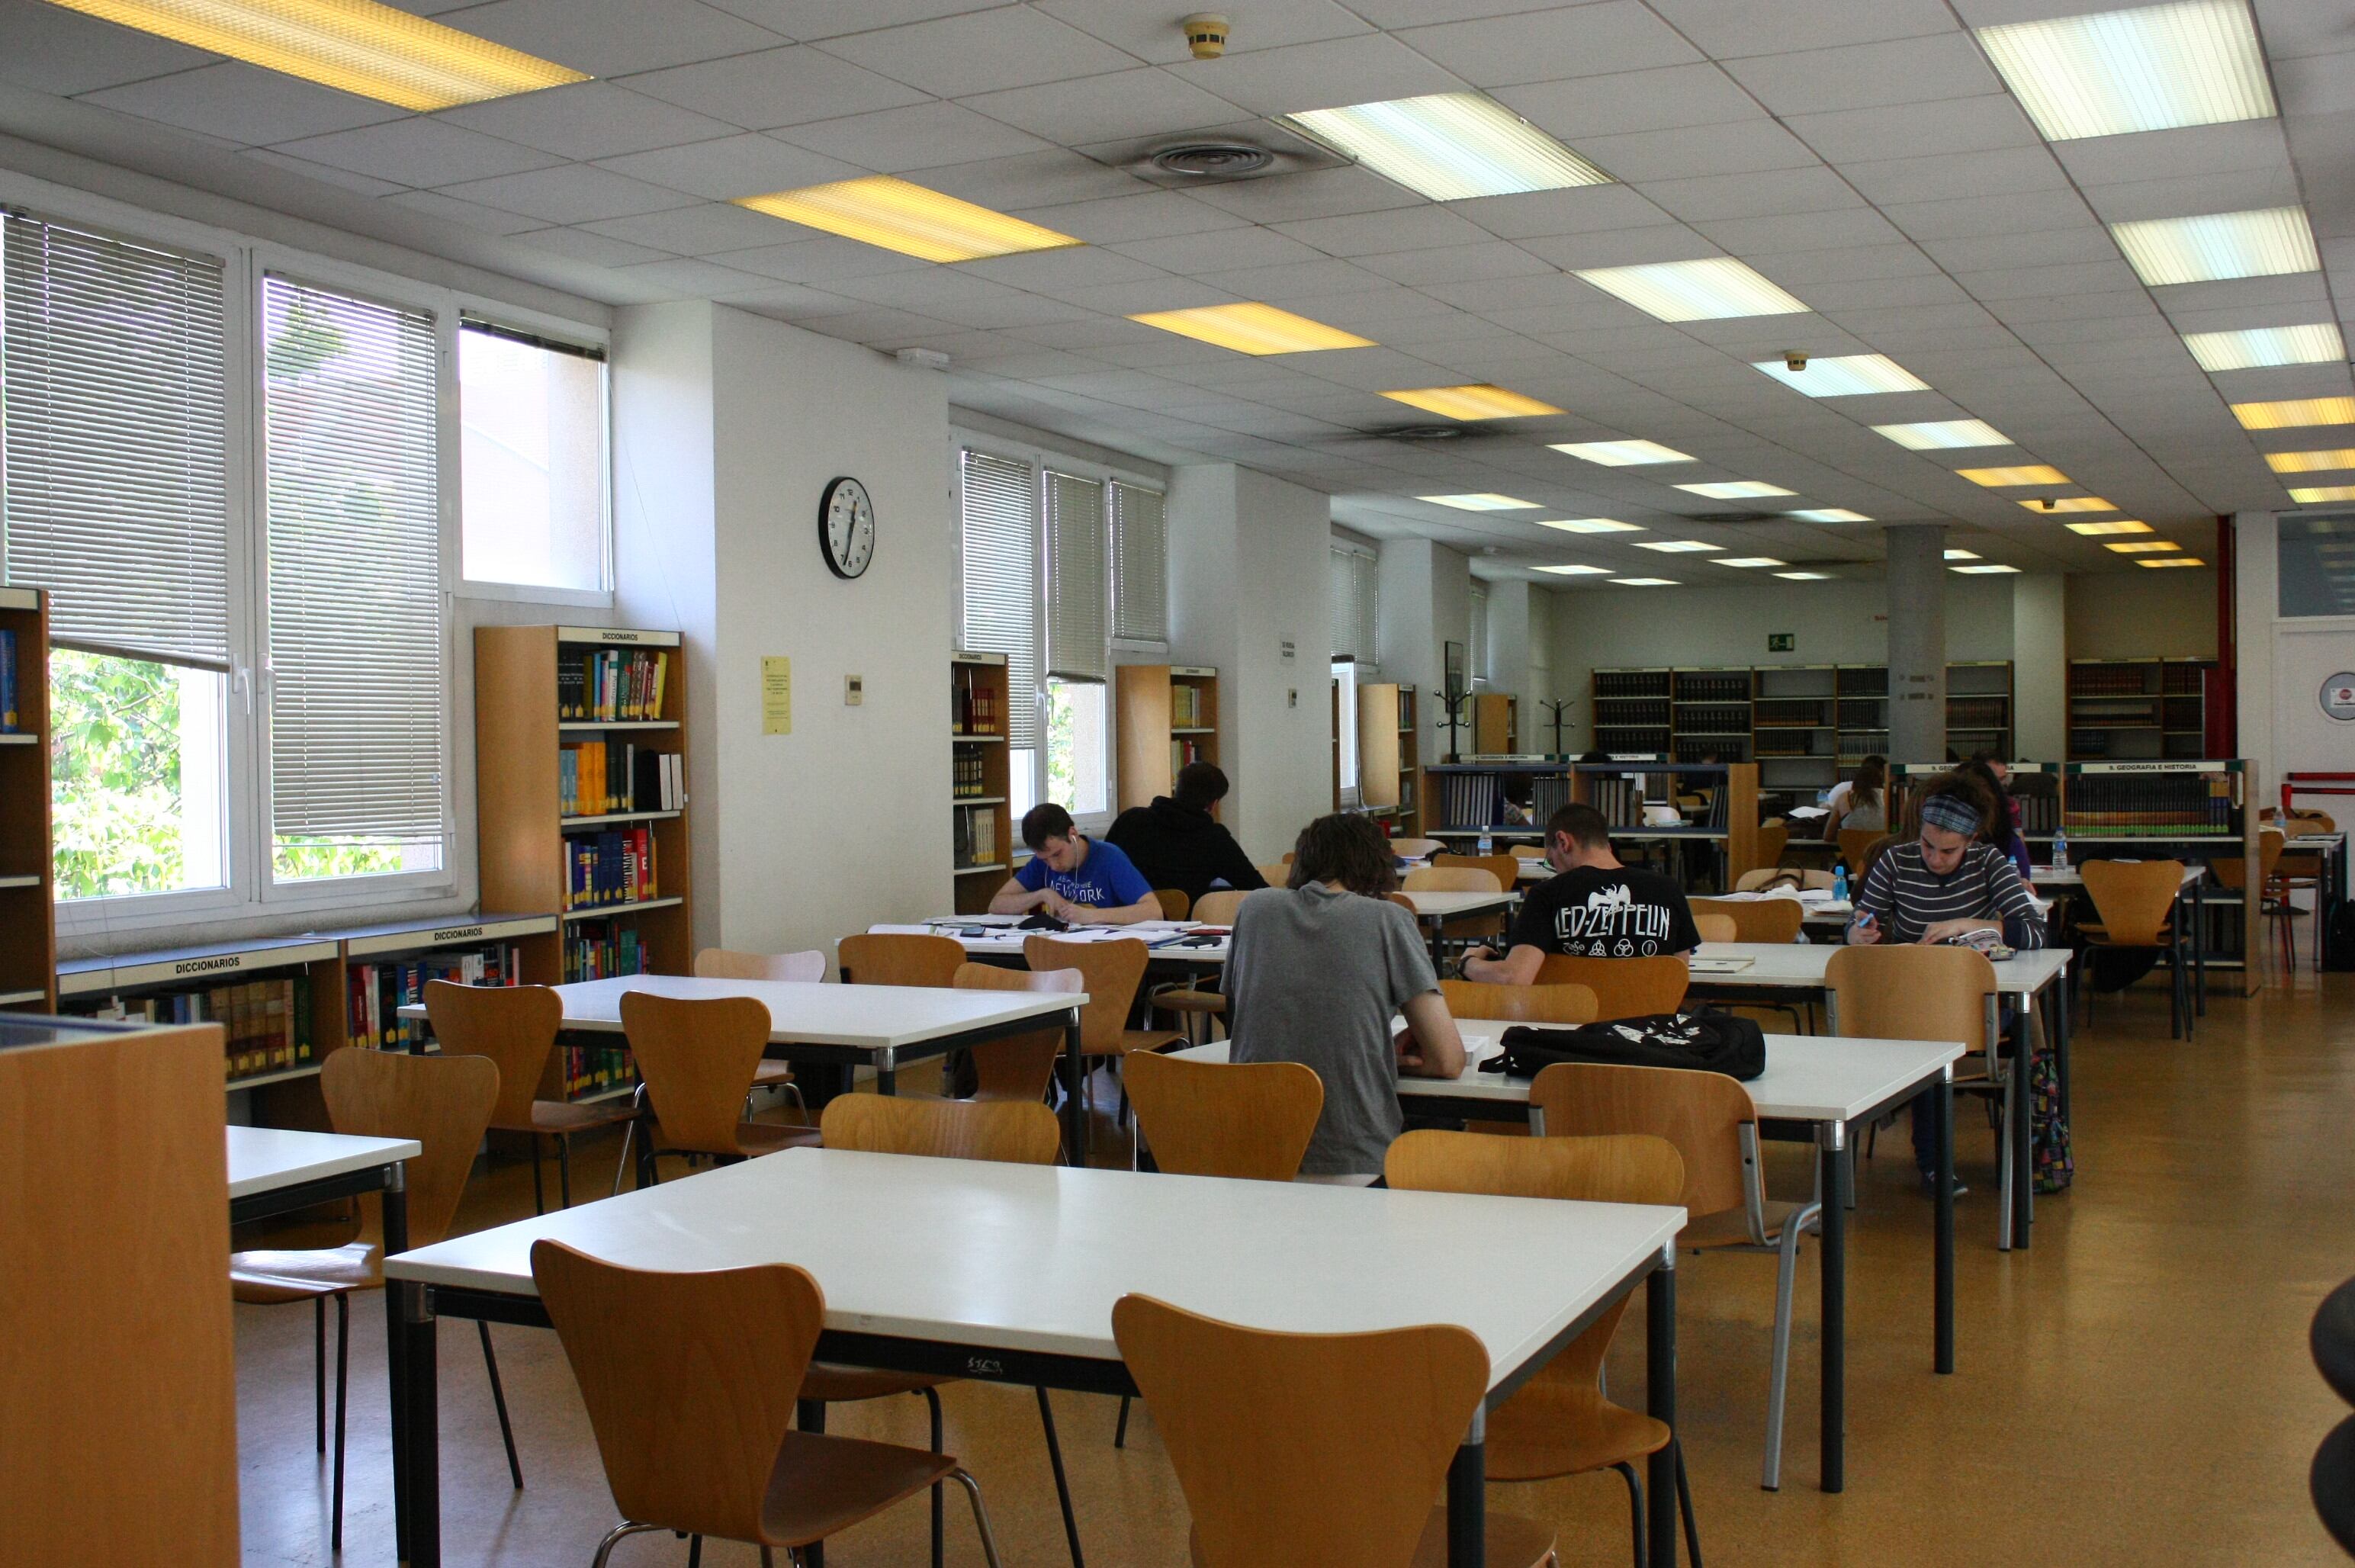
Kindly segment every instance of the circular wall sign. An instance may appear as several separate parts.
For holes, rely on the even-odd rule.
[[[2319,704],[2325,715],[2335,721],[2355,722],[2355,672],[2342,671],[2332,675],[2324,681],[2318,695]]]

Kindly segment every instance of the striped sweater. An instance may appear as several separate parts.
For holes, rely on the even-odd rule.
[[[1942,877],[1928,870],[1919,842],[1893,844],[1873,866],[1855,901],[1856,910],[1872,913],[1886,943],[1915,944],[1928,926],[1947,920],[2000,920],[2010,946],[2035,949],[2045,945],[2043,924],[2027,885],[2008,856],[1982,841],[1968,845],[1955,870]]]

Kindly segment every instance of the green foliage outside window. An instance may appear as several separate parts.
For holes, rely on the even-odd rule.
[[[170,891],[185,886],[180,764],[180,688],[174,669],[160,663],[113,658],[58,647],[51,652],[52,805],[57,898],[65,900]]]

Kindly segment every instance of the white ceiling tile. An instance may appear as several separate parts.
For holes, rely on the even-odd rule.
[[[716,200],[766,194],[856,176],[870,172],[764,134],[742,133],[729,137],[600,160],[600,167]]]
[[[2045,266],[2027,266],[1957,274],[1955,280],[1975,297],[1989,302],[2030,298],[2051,298],[2072,295],[2126,293],[2135,289],[2138,280],[2122,258]]]
[[[1220,96],[1260,114],[1274,114],[1463,90],[1468,83],[1391,37],[1377,33],[1231,56],[1218,62],[1215,76],[1206,72],[1199,80]]]
[[[1279,231],[1329,255],[1360,257],[1480,243],[1492,238],[1488,231],[1445,206],[1434,205],[1384,213],[1310,219],[1273,226]]]
[[[583,229],[559,227],[532,231],[516,237],[520,242],[572,260],[604,267],[635,264],[669,259],[664,251],[615,239]]]
[[[1326,260],[1326,253],[1272,229],[1255,227],[1126,242],[1111,248],[1142,263],[1167,271],[1191,274],[1251,267],[1273,266]]]
[[[1139,59],[1215,75],[1215,63],[1193,61],[1176,14],[1156,0],[1040,0],[1036,8],[1070,24]],[[1368,22],[1335,0],[1254,0],[1248,11],[1240,13],[1227,46],[1229,56],[1267,48],[1368,33]]]
[[[594,160],[729,136],[736,132],[732,125],[603,81],[589,81],[485,101],[443,112],[435,118],[570,159]]]
[[[1257,222],[1269,223],[1426,206],[1425,198],[1366,169],[1354,166],[1316,170],[1277,179],[1241,180],[1193,190],[1196,199]],[[1456,204],[1456,208],[1475,217],[1479,203]]]
[[[1787,287],[1859,280],[1913,276],[1935,272],[1935,266],[1917,247],[1902,242],[1793,252],[1777,255],[1770,264],[1774,280]]]
[[[1016,215],[1095,245],[1241,227],[1247,220],[1180,192],[1154,190],[1139,194],[1050,206],[1015,208]]]
[[[1809,283],[1802,285],[1809,302],[1820,312],[1838,315],[1844,322],[1853,311],[1883,309],[1894,306],[1922,306],[1966,303],[1968,295],[1943,273],[1931,273]]]
[[[2044,295],[2032,293],[2014,298],[1987,302],[1991,312],[2019,331],[2023,339],[2033,342],[2032,325],[2066,320],[2103,320],[2107,321],[2155,319],[2158,314],[2147,294],[2137,291]]]
[[[694,205],[694,197],[589,165],[572,165],[442,187],[447,195],[538,219],[549,224],[578,224]]]
[[[224,61],[82,95],[84,101],[247,145],[263,145],[403,118],[403,110],[237,61]]]
[[[1938,0],[1811,0],[1805,5],[1762,6],[1746,0],[1654,0],[1655,8],[1687,37],[1718,59],[1851,45],[1953,31],[1955,19]]]
[[[1227,123],[1239,118],[1237,106],[1185,80],[1177,71],[1144,68],[980,94],[963,100],[968,108],[998,121],[1066,145],[1153,136]]]
[[[1885,208],[1891,204],[1999,196],[2062,187],[2069,182],[2065,174],[2044,147],[2038,146],[1843,164],[1841,172],[1869,199]]]
[[[1398,34],[1400,40],[1474,84],[1487,88],[1696,63],[1704,56],[1638,0],[1604,0],[1527,15],[1414,27]]]
[[[1905,237],[1876,211],[1861,207],[1838,210],[1697,221],[1694,228],[1728,253],[1747,258],[1806,251],[1880,246],[1904,242]]]
[[[768,49],[631,76],[624,86],[751,130],[773,129],[922,101],[926,94],[814,48],[799,46]]]
[[[494,137],[428,119],[413,118],[280,144],[279,151],[406,186],[436,187],[549,166],[560,161],[551,155]]]
[[[966,14],[837,37],[821,46],[829,53],[939,97],[957,97],[1114,71],[1136,63],[1130,55],[1027,5],[989,12]]]
[[[1314,261],[1201,273],[1196,281],[1209,286],[1228,291],[1231,298],[1287,303],[1303,298],[1390,287],[1391,281],[1343,261],[1324,259]]]
[[[778,244],[783,236],[805,231],[762,214],[727,203],[709,202],[613,218],[581,225],[595,234],[680,255],[705,256]]]
[[[1395,254],[1360,257],[1359,265],[1401,283],[1412,285],[1541,273],[1555,270],[1548,261],[1516,245],[1500,240],[1487,240],[1480,243],[1425,249]]]
[[[1998,92],[2000,83],[1969,35],[1957,31],[1891,42],[1863,44],[1759,57],[1729,62],[1726,69],[1777,115],[1795,115],[1837,110],[1902,104]]]
[[[2284,59],[2277,56],[2273,60],[2275,86],[2283,112],[2293,117],[2355,111],[2355,85],[2346,59],[2336,55]]]
[[[1668,224],[1581,235],[1537,237],[1521,242],[1521,247],[1556,267],[1568,271],[1710,258],[1718,254],[1717,248],[1692,229],[1681,224]]]
[[[801,286],[758,280],[751,288],[732,289],[711,296],[719,303],[774,319],[796,322],[861,307],[859,303]]]
[[[510,235],[545,227],[540,219],[473,203],[434,190],[410,190],[383,197],[388,204],[449,221],[477,231],[497,235]]]
[[[0,0],[0,80],[56,96],[71,96],[203,66],[219,58],[149,34],[116,26],[37,0]]]
[[[697,0],[495,0],[445,19],[463,30],[602,79],[773,48],[784,40],[778,35]]]
[[[2270,305],[2296,304],[2307,309],[2303,321],[2324,321],[2330,307],[2330,292],[2321,272],[2168,285],[2150,291],[2159,306],[2169,313],[2238,307],[2257,310]]]
[[[958,165],[925,171],[919,184],[1000,211],[1140,194],[1150,187],[1133,176],[1060,148]]]
[[[910,270],[933,265],[918,259],[839,237],[820,234],[796,226],[780,224],[779,234],[805,237],[766,247],[729,252],[726,264],[730,268],[788,283],[825,285],[844,278],[866,276],[887,271]]]
[[[2094,226],[2095,221],[2079,194],[2067,190],[2039,190],[2012,195],[1883,205],[1882,214],[1915,240],[2033,233]]]
[[[1541,82],[1497,90],[1495,96],[1533,123],[1576,145],[1583,137],[1765,119],[1765,112],[1749,93],[1714,64],[1696,64],[1568,80]]]
[[[1629,186],[1616,184],[1481,198],[1447,204],[1447,209],[1498,237],[1513,240],[1531,237],[1651,226],[1671,220],[1667,213]]]
[[[2350,27],[2346,8],[2336,0],[2254,0],[2254,8],[2262,28],[2268,55],[2275,59],[2344,53],[2355,49],[2355,27]]]
[[[834,291],[854,298],[910,310],[970,327],[1007,327],[1070,318],[1073,308],[946,267],[841,280],[831,285]]]
[[[1939,154],[1960,154],[2038,145],[2040,136],[2016,102],[2007,95],[1986,95],[1913,103],[1796,115],[1785,123],[1824,158],[1834,163]]]
[[[2116,185],[2083,187],[2087,201],[2105,222],[2299,205],[2304,192],[2287,165],[2276,170],[2210,173]]]
[[[896,174],[972,161],[1048,150],[1049,144],[1037,137],[954,104],[934,101],[783,128],[774,133],[779,139],[881,172]]]
[[[984,277],[1037,293],[1060,295],[1070,291],[1123,284],[1147,284],[1171,282],[1165,272],[1106,248],[1084,246],[984,259],[959,264],[956,272]]]
[[[719,7],[794,40],[807,42],[841,35],[995,8],[1007,5],[1009,0],[709,0]]]
[[[2105,185],[2185,176],[2281,169],[2288,165],[2288,152],[2280,120],[2268,119],[2072,140],[2053,144],[2053,153],[2074,178],[2086,185]]]
[[[1845,181],[1830,170],[1819,167],[1767,171],[1753,174],[1651,182],[1643,187],[1644,194],[1672,215],[1688,222],[1837,210],[1862,207],[1863,201]]]
[[[292,156],[270,148],[248,148],[239,155],[307,178],[373,197],[395,195],[408,188],[400,184]]]
[[[1998,235],[1970,235],[1923,241],[1922,249],[1942,266],[1957,272],[1988,271],[2017,266],[2038,266],[2112,260],[2120,254],[2106,230],[2097,227],[2076,227],[2041,232]]]

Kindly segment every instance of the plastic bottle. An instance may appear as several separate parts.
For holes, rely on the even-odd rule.
[[[1493,838],[1489,830],[1484,827],[1477,838],[1477,852],[1482,857],[1491,856],[1493,849]]]
[[[2057,869],[2065,869],[2069,866],[2068,845],[2065,830],[2056,826],[2051,844],[2051,865]]]
[[[1846,902],[1849,901],[1849,886],[1847,869],[1844,863],[1835,869],[1832,891],[1834,901]]]

